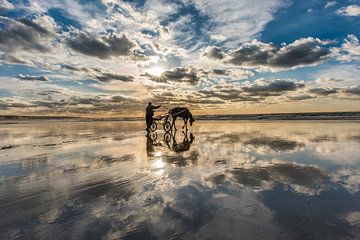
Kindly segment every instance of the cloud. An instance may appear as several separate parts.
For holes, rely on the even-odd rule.
[[[101,82],[109,82],[115,80],[117,80],[125,82],[132,82],[134,79],[134,77],[130,75],[121,75],[113,73],[104,73],[95,77],[95,78]]]
[[[223,69],[213,69],[212,72],[213,74],[218,75],[227,75],[230,74],[226,71],[228,70]]]
[[[328,1],[325,6],[325,9],[335,6],[337,3],[336,1]]]
[[[92,72],[99,72],[103,71],[99,68],[89,67],[75,65],[65,64],[61,64],[61,68],[66,70],[78,72],[83,72],[87,73]]]
[[[332,88],[313,88],[309,90],[309,92],[314,94],[319,95],[325,96],[337,93],[338,91],[338,89]]]
[[[191,92],[175,92],[175,89],[166,89],[160,92],[153,93],[152,97],[157,103],[166,105],[170,104],[171,105],[192,105],[190,106],[195,107],[198,109],[202,109],[205,105],[209,110],[211,106],[213,106],[226,103],[224,102],[226,101],[221,100],[211,97],[204,97],[200,95],[196,92],[197,93]]]
[[[348,88],[344,90],[345,93],[353,95],[357,95],[360,96],[360,86],[358,86],[354,87]]]
[[[131,51],[136,45],[131,41],[130,41],[126,35],[119,36],[115,35],[105,36],[99,37],[91,35],[88,33],[81,33],[73,38],[67,39],[67,45],[72,49],[83,54],[95,57],[102,59],[107,59],[113,56],[115,57],[120,56],[125,56],[130,55]]]
[[[327,49],[320,46],[325,43],[318,39],[309,37],[297,40],[290,44],[279,48],[273,45],[274,44],[265,43],[255,40],[248,43],[242,44],[239,48],[228,53],[228,58],[226,62],[233,64],[233,65],[258,67],[260,66],[274,68],[290,68],[321,63],[331,52]]]
[[[265,99],[262,97],[258,97],[250,96],[244,93],[241,89],[233,88],[220,88],[222,89],[212,88],[214,89],[205,90],[201,90],[196,93],[196,95],[200,96],[205,99],[210,98],[215,98],[228,102],[258,102]]]
[[[336,13],[339,15],[347,16],[351,17],[356,16],[360,16],[360,6],[353,4],[355,5],[351,5],[344,7],[343,7],[337,10]]]
[[[265,27],[267,23],[273,20],[273,16],[277,11],[279,9],[288,5],[287,1],[279,0],[270,0],[266,1],[256,0],[245,0],[241,1],[233,0],[224,0],[220,2],[213,0],[209,1],[197,0],[188,0],[185,2],[189,2],[195,5],[202,15],[208,18],[208,21],[204,30],[205,33],[213,39],[217,39],[219,35],[222,37],[218,40],[229,47],[234,47],[240,42],[247,41],[261,32]]]
[[[145,76],[151,80],[156,82],[171,83],[184,83],[192,85],[194,85],[198,84],[200,80],[208,75],[208,72],[204,71],[203,69],[199,69],[195,67],[191,66],[183,66],[181,67],[177,67],[166,71],[161,74],[161,76],[154,76],[148,73],[147,73],[143,76]]]
[[[10,10],[14,9],[14,5],[9,2],[6,0],[0,0],[0,14],[5,13]]]
[[[305,144],[296,142],[291,140],[274,137],[269,137],[261,136],[263,137],[248,139],[250,140],[245,141],[244,144],[249,145],[250,145],[257,147],[262,146],[269,147],[271,150],[276,151],[288,151],[293,150],[297,148],[302,148],[306,145]]]
[[[288,98],[292,100],[299,101],[311,99],[315,98],[316,97],[306,94],[304,95],[288,96]]]
[[[267,82],[260,82],[259,84],[255,84],[250,86],[242,87],[242,90],[247,93],[254,96],[256,95],[259,96],[275,96],[279,95],[283,92],[292,91],[305,87],[305,84],[286,80],[275,80],[277,81]]]
[[[302,66],[318,64],[330,56],[330,50],[321,46],[327,43],[316,38],[308,37],[310,38],[305,38],[299,39],[290,44],[278,48],[273,43],[264,43],[257,40],[241,44],[239,48],[225,53],[220,49],[216,47],[208,47],[205,51],[204,55],[212,59],[222,60],[226,63],[229,63],[238,66],[260,68],[260,67],[274,69],[287,69]]]
[[[346,62],[355,61],[360,61],[360,44],[358,38],[354,35],[353,34],[349,34],[342,45],[338,48],[333,48],[332,50],[337,58],[337,60]]]
[[[199,82],[200,76],[203,72],[202,70],[194,68],[195,67],[188,67],[184,66],[186,67],[178,67],[171,70],[166,71],[162,74],[170,81],[177,82],[188,82],[193,85],[197,84]]]
[[[4,100],[0,99],[0,110],[9,110],[15,108],[24,108],[31,107],[31,105],[27,103],[18,102],[14,102],[10,100],[2,101]]]
[[[290,91],[295,91],[306,86],[303,83],[286,80],[279,80],[269,81],[259,80],[254,83],[248,84],[241,86],[216,86],[209,89],[200,90],[194,94],[204,99],[220,99],[226,103],[237,102],[261,102],[266,103],[266,98],[271,97],[280,96]]]
[[[303,95],[288,96],[289,99],[296,101],[301,101],[315,98],[315,97],[308,94],[301,94]]]
[[[206,48],[204,53],[203,55],[209,58],[214,59],[220,59],[220,60],[224,58],[225,54],[222,50],[221,48],[215,46],[211,46]]]
[[[43,40],[51,37],[52,33],[38,24],[30,20],[26,19],[15,20],[8,18],[4,17],[0,17],[0,24],[2,24],[6,27],[0,29],[0,50],[6,52],[10,52],[19,49],[28,51],[33,50],[44,52],[49,51],[49,47],[43,44]]]
[[[36,81],[41,81],[46,82],[44,81],[49,81],[48,77],[44,76],[35,76],[27,75],[19,74],[18,77],[21,80]]]
[[[134,80],[134,76],[130,75],[124,75],[111,72],[108,72],[103,69],[99,67],[90,67],[75,65],[65,64],[61,64],[61,69],[64,69],[68,71],[75,72],[83,73],[87,76],[91,78],[93,78],[102,83],[105,83],[117,80],[125,82],[133,82]]]
[[[280,164],[275,164],[267,166],[256,166],[249,169],[245,168],[241,168],[235,169],[229,171],[232,175],[233,179],[241,184],[251,187],[261,187],[266,188],[269,183],[271,187],[280,182],[288,185],[296,190],[300,190],[302,188],[296,188],[296,186],[301,186],[313,190],[319,188],[329,177],[326,173],[317,168],[309,166],[303,166],[294,164],[282,163]]]
[[[134,98],[125,96],[117,95],[112,96],[100,95],[96,95],[94,96],[71,96],[66,98],[56,99],[48,98],[44,99],[40,99],[29,101],[30,105],[33,109],[32,112],[37,114],[42,113],[46,114],[49,113],[58,113],[62,114],[66,113],[77,114],[82,114],[89,115],[89,113],[93,113],[95,115],[100,113],[104,113],[108,115],[114,114],[125,113],[131,113],[138,112],[144,108],[145,102],[140,101]]]
[[[327,88],[346,88],[350,86],[354,86],[359,84],[359,79],[360,69],[358,65],[354,64],[342,64],[340,65],[330,66],[322,69],[317,73],[315,75],[316,80],[315,81],[318,87]]]

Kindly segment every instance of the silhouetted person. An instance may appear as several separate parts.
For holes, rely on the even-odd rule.
[[[146,127],[147,125],[146,130],[148,132],[150,132],[150,127],[152,124],[153,123],[154,109],[160,108],[161,106],[162,105],[154,106],[153,106],[151,102],[149,102],[146,108]]]

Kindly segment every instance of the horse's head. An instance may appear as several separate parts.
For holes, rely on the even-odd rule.
[[[192,117],[191,116],[189,123],[190,121],[190,125],[191,127],[194,121],[195,123],[195,119]]]

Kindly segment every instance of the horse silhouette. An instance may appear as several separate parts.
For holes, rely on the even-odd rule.
[[[181,118],[183,118],[184,124],[182,127],[187,129],[187,124],[188,120],[190,122],[190,126],[192,126],[192,125],[195,120],[192,115],[188,108],[182,107],[175,107],[177,108],[170,109],[168,113],[172,116],[172,121],[171,126],[176,130],[175,122],[178,117]]]

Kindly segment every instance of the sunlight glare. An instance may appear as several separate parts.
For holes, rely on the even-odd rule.
[[[150,73],[150,74],[155,76],[160,77],[165,70],[166,69],[160,66],[155,66],[153,67],[149,69],[148,68],[148,73]]]
[[[156,168],[163,168],[165,166],[164,162],[160,159],[159,159],[157,160],[153,163],[153,166]]]

